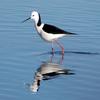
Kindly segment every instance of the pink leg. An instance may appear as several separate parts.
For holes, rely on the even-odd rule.
[[[60,47],[62,51],[62,55],[64,55],[64,47],[57,41],[55,41]]]

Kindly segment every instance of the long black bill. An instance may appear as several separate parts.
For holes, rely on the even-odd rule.
[[[30,17],[22,21],[22,23],[26,22],[27,20],[32,19]]]

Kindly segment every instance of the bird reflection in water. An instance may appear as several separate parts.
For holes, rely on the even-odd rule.
[[[72,70],[66,68],[66,70],[63,66],[62,68],[61,65],[56,63],[50,62],[43,62],[40,66],[35,73],[34,79],[33,83],[29,85],[30,90],[33,92],[33,93],[38,91],[40,87],[40,84],[42,80],[48,80],[56,78],[59,76],[64,75],[73,75],[74,73],[73,74]]]

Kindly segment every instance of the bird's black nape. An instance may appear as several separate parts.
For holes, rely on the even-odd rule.
[[[40,26],[41,24],[41,17],[39,13],[39,20],[37,24],[37,26]]]

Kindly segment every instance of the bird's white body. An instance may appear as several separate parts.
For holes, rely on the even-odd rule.
[[[51,33],[48,34],[47,32],[43,31],[43,29],[42,29],[44,25],[43,23],[39,26],[38,27],[35,23],[35,27],[38,33],[42,39],[48,42],[52,42],[59,38],[60,38],[66,35],[67,34],[51,34],[53,33],[49,34]]]

